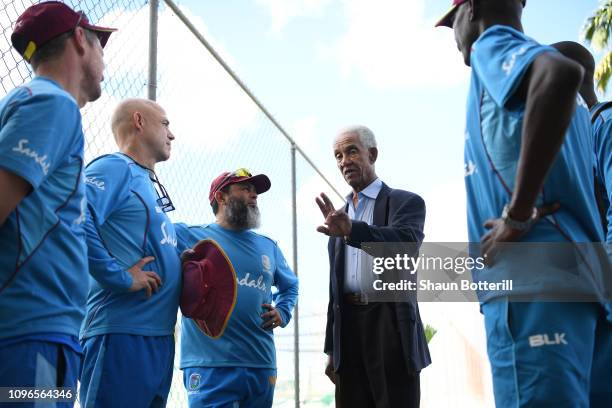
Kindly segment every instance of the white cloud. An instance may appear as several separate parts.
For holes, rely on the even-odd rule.
[[[403,88],[444,88],[458,84],[468,79],[469,71],[463,64],[463,60],[456,47],[452,31],[444,28],[434,28],[434,18],[425,18],[425,0],[380,0],[375,2],[368,0],[342,0],[347,22],[347,29],[340,39],[328,46],[324,46],[321,50],[322,55],[336,60],[344,77],[349,78],[356,75],[372,88],[385,90]]]
[[[331,3],[331,0],[257,0],[258,3],[268,9],[272,20],[272,24],[270,30],[274,33],[280,33],[288,24],[292,20],[301,17],[314,17],[320,15],[327,5]]]

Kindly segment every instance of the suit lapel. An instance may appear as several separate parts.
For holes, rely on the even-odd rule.
[[[373,225],[380,226],[386,226],[388,223],[389,197],[390,189],[387,185],[383,183],[382,187],[376,199],[374,208],[373,221]]]
[[[336,274],[336,280],[338,283],[338,287],[341,293],[343,286],[344,277],[345,259],[345,247],[344,240],[341,238],[335,237],[337,238],[332,238],[334,242],[334,270]],[[348,213],[348,201],[344,207],[344,211]]]

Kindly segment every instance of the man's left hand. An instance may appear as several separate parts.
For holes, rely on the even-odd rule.
[[[261,314],[261,316],[264,321],[261,326],[264,329],[268,330],[272,330],[277,327],[282,326],[283,322],[280,314],[276,308],[270,304],[262,304],[262,307],[268,310],[268,311]]]
[[[317,231],[325,234],[329,236],[335,236],[346,237],[350,235],[352,228],[352,222],[347,213],[341,208],[337,210],[334,209],[333,204],[326,194],[321,193],[320,197],[316,197],[316,202],[325,218],[324,225],[317,227]]]

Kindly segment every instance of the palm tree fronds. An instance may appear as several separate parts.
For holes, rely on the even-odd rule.
[[[591,44],[595,48],[599,50],[603,49],[608,45],[612,28],[612,0],[606,0],[594,13],[592,17],[588,18],[583,29],[583,35],[585,40]]]
[[[612,52],[608,52],[601,60],[597,67],[594,75],[598,90],[602,92],[605,92],[611,76],[612,76]]]

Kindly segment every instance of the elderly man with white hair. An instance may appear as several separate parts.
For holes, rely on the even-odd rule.
[[[420,399],[419,371],[431,362],[417,304],[415,298],[402,302],[377,302],[369,299],[361,279],[372,274],[372,257],[361,249],[362,243],[375,242],[411,243],[417,248],[424,238],[425,204],[421,197],[411,192],[390,188],[377,177],[374,166],[379,154],[372,130],[362,126],[353,126],[340,131],[335,140],[333,150],[337,165],[352,191],[346,198],[346,204],[336,211],[329,198],[323,193],[316,201],[325,219],[325,225],[319,227],[318,231],[330,236],[328,248],[330,267],[330,294],[324,352],[329,356],[326,373],[336,386],[336,402],[338,406],[357,408],[362,407],[418,407]]]

